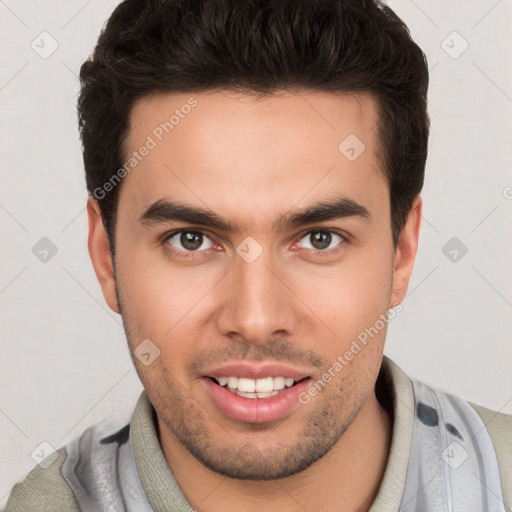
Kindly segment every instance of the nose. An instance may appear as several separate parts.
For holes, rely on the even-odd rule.
[[[264,251],[256,260],[249,263],[237,255],[233,264],[232,269],[223,281],[222,288],[218,290],[220,305],[217,312],[217,328],[221,334],[235,339],[240,337],[245,343],[256,344],[262,344],[274,335],[284,336],[294,334],[297,324],[299,302],[286,280],[286,273],[275,263],[268,252]]]

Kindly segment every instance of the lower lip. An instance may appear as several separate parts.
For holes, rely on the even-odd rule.
[[[308,387],[309,378],[303,380],[290,388],[285,388],[276,395],[266,398],[249,398],[241,397],[231,392],[212,381],[209,377],[202,379],[208,393],[220,411],[225,415],[233,420],[250,423],[255,423],[259,424],[276,421],[284,417],[298,401],[298,396]]]

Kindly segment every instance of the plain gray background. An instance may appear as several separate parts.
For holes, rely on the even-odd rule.
[[[142,388],[129,357],[120,317],[106,307],[87,252],[86,193],[75,111],[79,67],[92,50],[100,29],[118,1],[81,0],[28,2],[0,0],[0,29],[2,48],[0,66],[1,191],[0,196],[1,247],[0,284],[2,340],[0,358],[0,506],[4,505],[11,486],[36,464],[31,454],[49,445],[58,448],[106,415],[128,418]],[[424,218],[417,262],[403,310],[391,323],[385,351],[407,374],[497,411],[512,413],[511,331],[512,305],[512,87],[511,48],[512,2],[508,0],[395,1],[388,3],[408,25],[415,40],[427,54],[431,76],[429,100],[431,134],[424,192]]]

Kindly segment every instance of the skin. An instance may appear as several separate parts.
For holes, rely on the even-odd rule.
[[[372,96],[323,93],[311,91],[287,92],[257,99],[249,95],[219,90],[192,94],[164,93],[141,99],[132,110],[126,147],[129,153],[140,147],[155,128],[192,96],[199,104],[128,174],[121,185],[115,234],[116,248],[115,272],[97,201],[91,197],[88,203],[90,256],[109,308],[122,314],[130,350],[149,337],[161,353],[149,367],[133,357],[138,374],[157,413],[160,443],[170,468],[189,503],[198,511],[333,510],[367,511],[376,496],[388,459],[392,429],[390,414],[377,402],[374,388],[382,360],[386,331],[384,327],[306,406],[297,402],[281,420],[260,424],[239,422],[225,416],[206,394],[200,380],[205,368],[233,361],[276,361],[307,371],[314,383],[349,348],[352,341],[391,307],[404,300],[417,249],[421,215],[421,199],[417,196],[395,249],[392,242],[388,187],[382,171],[377,134],[377,104]],[[238,227],[237,231],[225,231],[185,222],[141,223],[140,217],[152,203],[164,198],[211,210]],[[273,231],[273,223],[285,214],[335,197],[346,196],[368,209],[369,218],[345,217]],[[180,244],[179,236],[166,240],[164,235],[178,228],[204,232],[203,244],[193,253]],[[367,147],[355,161],[349,161],[338,149],[340,142],[353,132]],[[248,235],[254,238],[264,251],[254,262],[248,264],[235,250]],[[325,229],[338,230],[345,238],[333,236],[325,249],[312,241],[312,234]]]

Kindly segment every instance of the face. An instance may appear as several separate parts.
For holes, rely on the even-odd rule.
[[[161,439],[181,445],[207,468],[237,479],[272,479],[294,474],[308,467],[334,447],[359,411],[372,397],[381,362],[388,309],[404,297],[417,242],[419,198],[395,251],[391,233],[389,191],[382,170],[377,128],[377,104],[370,95],[349,96],[315,92],[282,94],[260,98],[220,90],[190,94],[161,94],[142,99],[133,107],[126,146],[126,160],[136,151],[140,158],[124,179],[120,189],[116,227],[116,272],[112,269],[108,244],[94,199],[89,204],[90,231],[89,248],[106,299],[112,309],[121,313],[136,369],[157,413]],[[364,345],[361,340],[373,328]]]

